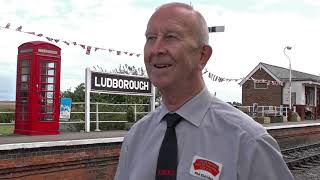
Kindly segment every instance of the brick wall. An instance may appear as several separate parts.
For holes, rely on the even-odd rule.
[[[302,127],[282,129],[278,129],[268,130],[271,136],[272,136],[276,139],[279,144],[281,148],[288,148],[301,144],[309,144],[318,143],[320,138],[320,126],[311,126],[307,127]]]
[[[27,180],[112,180],[116,170],[120,153],[121,143],[100,143],[102,144],[79,145],[68,146],[48,147],[24,149],[8,150],[0,150],[0,179]]]
[[[277,86],[269,85],[267,89],[254,89],[254,83],[252,80],[248,80],[243,84],[242,89],[242,105],[245,106],[252,106],[253,103],[258,103],[259,106],[278,106],[282,104],[282,86]],[[259,69],[251,76],[255,79],[261,79],[275,81],[269,74],[262,69]]]

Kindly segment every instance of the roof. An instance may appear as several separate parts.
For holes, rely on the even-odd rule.
[[[263,69],[271,76],[277,81],[283,81],[281,82],[289,81],[289,70],[290,69],[281,67],[260,62],[241,82],[238,84],[242,85],[259,69]],[[294,70],[291,70],[292,77],[291,78],[292,81],[305,81],[320,82],[320,76],[310,74]]]
[[[60,49],[61,49],[61,48],[53,44],[47,42],[41,41],[28,41],[30,42],[26,42],[20,45],[19,48],[24,47],[27,45],[28,46],[32,45],[33,46],[39,46],[43,44],[45,44],[47,46],[54,47]]]

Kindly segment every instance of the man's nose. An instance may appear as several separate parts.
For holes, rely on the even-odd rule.
[[[152,47],[152,53],[155,54],[164,54],[166,52],[166,48],[165,43],[162,38],[158,37],[154,43]]]

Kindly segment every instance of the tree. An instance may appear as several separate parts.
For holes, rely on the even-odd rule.
[[[93,93],[92,92],[90,102],[99,102],[115,104],[149,104],[150,99],[149,97],[141,96],[117,95],[115,94],[108,94],[100,93],[102,94]],[[71,98],[73,102],[84,102],[85,94],[85,85],[86,84],[82,83],[77,86],[72,93],[71,88],[65,91],[61,92],[61,97],[66,97]],[[114,69],[110,71],[111,73],[132,75],[145,76],[147,75],[144,69],[140,67],[130,66],[126,64],[124,65],[119,65],[119,67]],[[120,106],[102,106],[101,109],[99,105],[99,111],[103,112],[101,111],[127,112],[127,121],[134,121],[134,106],[126,106],[128,107]],[[116,115],[112,114],[100,114],[101,119],[117,119],[122,118]],[[149,107],[147,106],[136,106],[136,112],[149,112]],[[84,106],[79,106],[77,107],[72,107],[73,111],[84,111]],[[156,101],[160,102],[160,93],[156,89]],[[72,115],[78,119],[84,119],[82,114]],[[138,114],[136,119],[140,119],[144,114]],[[95,111],[95,106],[91,106],[91,111]],[[93,116],[92,119],[96,119]]]

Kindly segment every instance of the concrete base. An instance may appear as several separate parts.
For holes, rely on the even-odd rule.
[[[291,119],[292,122],[297,122],[301,121],[301,119],[298,113],[296,112],[292,112]]]
[[[263,124],[268,124],[272,121],[270,121],[270,117],[258,117],[254,118],[258,123]]]
[[[278,123],[287,122],[288,121],[286,117],[284,116],[275,116],[271,117],[271,123]]]

